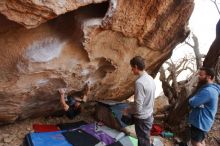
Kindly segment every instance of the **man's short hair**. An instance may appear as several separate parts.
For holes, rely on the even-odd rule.
[[[142,71],[145,69],[145,64],[144,59],[140,56],[136,56],[130,60],[130,65],[133,67],[137,66],[138,69]]]
[[[210,76],[213,81],[215,74],[215,73],[213,68],[203,67],[199,69],[202,71],[205,71],[206,75]]]

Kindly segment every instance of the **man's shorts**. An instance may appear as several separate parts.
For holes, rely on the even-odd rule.
[[[191,126],[191,140],[198,142],[202,142],[205,138],[206,134],[206,132],[201,130],[197,128],[192,125]]]

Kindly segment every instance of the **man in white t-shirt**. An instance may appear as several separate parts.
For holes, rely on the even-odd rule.
[[[145,63],[143,58],[139,56],[136,56],[130,60],[130,64],[132,68],[132,71],[134,74],[139,76],[137,80],[135,82],[134,104],[124,111],[124,114],[132,114],[135,126],[135,130],[137,135],[138,141],[138,146],[150,146],[150,130],[152,126],[153,122],[153,110],[155,94],[156,86],[153,79],[145,70]]]

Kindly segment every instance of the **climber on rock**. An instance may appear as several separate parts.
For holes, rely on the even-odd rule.
[[[65,88],[62,88],[58,90],[60,94],[60,102],[65,112],[67,117],[71,119],[72,119],[79,114],[80,114],[82,108],[81,107],[81,100],[80,102],[79,98],[71,96],[68,96],[65,94],[66,90]]]

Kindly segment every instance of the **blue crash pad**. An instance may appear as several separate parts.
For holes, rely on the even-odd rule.
[[[51,132],[35,133],[29,133],[26,137],[27,145],[30,146],[72,146],[65,138],[61,133],[65,131],[57,131],[55,132]]]

